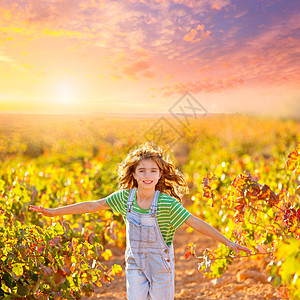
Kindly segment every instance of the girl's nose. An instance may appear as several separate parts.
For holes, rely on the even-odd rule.
[[[151,176],[151,172],[150,171],[146,171],[145,173],[145,177],[148,178],[152,177]]]

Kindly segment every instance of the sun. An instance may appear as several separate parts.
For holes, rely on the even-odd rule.
[[[63,104],[70,104],[75,101],[76,95],[76,90],[75,86],[69,83],[61,83],[57,85],[55,91],[55,99],[58,103]]]

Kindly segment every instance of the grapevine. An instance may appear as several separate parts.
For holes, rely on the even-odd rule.
[[[109,261],[113,258],[110,246],[125,247],[125,226],[120,215],[115,215],[110,211],[85,215],[76,215],[53,218],[42,218],[28,210],[29,205],[41,205],[49,208],[102,198],[118,189],[116,166],[139,140],[141,132],[148,132],[150,120],[143,121],[113,120],[102,118],[74,120],[68,124],[62,122],[59,126],[46,120],[34,123],[32,119],[27,122],[28,130],[20,133],[21,122],[14,120],[10,130],[0,127],[0,157],[1,161],[0,176],[0,298],[57,299],[80,299],[82,295],[90,296],[95,289],[101,290],[101,285],[108,284],[122,268]],[[193,203],[187,209],[221,231],[231,240],[251,248],[254,252],[251,258],[267,256],[270,262],[267,268],[270,283],[284,287],[286,298],[299,299],[300,284],[299,232],[300,172],[299,155],[300,123],[295,121],[265,120],[243,116],[226,116],[218,118],[201,118],[192,125],[192,130],[185,128],[181,129],[182,140],[176,145],[172,159],[176,163],[176,155],[183,149],[188,157],[180,164],[189,185]],[[185,258],[195,257],[199,263],[206,261],[200,268],[209,278],[220,277],[234,259],[248,259],[241,254],[237,255],[227,247],[221,246],[214,250],[198,249],[189,247]]]
[[[1,297],[12,295],[19,296],[31,296],[32,299],[44,299],[44,295],[50,295],[50,298],[79,299],[83,294],[89,297],[96,287],[100,287],[103,281],[112,280],[111,276],[121,271],[120,266],[115,265],[109,270],[99,259],[101,256],[105,258],[107,255],[100,243],[90,243],[79,238],[68,238],[68,231],[70,229],[67,223],[60,221],[54,223],[45,230],[35,225],[29,226],[23,225],[10,213],[2,209],[0,210],[0,222],[2,225],[0,232],[1,242],[0,259]]]
[[[203,199],[208,198],[207,202],[212,208],[216,202],[219,206],[226,205],[230,215],[229,220],[232,220],[231,225],[238,224],[239,231],[233,231],[233,237],[237,242],[250,244],[255,250],[260,249],[265,251],[259,252],[248,255],[226,255],[226,250],[221,246],[216,250],[206,249],[202,251],[200,257],[196,253],[196,245],[190,243],[185,257],[188,258],[192,255],[199,260],[198,269],[208,277],[219,277],[223,272],[227,264],[231,264],[233,259],[245,258],[253,256],[267,255],[272,259],[269,267],[270,281],[274,284],[285,284],[288,289],[287,295],[293,296],[297,300],[300,296],[299,290],[300,284],[299,274],[300,266],[300,210],[299,203],[293,201],[295,197],[288,194],[287,189],[283,189],[277,194],[266,184],[261,185],[252,174],[245,171],[234,178],[231,184],[234,188],[224,196],[220,194],[218,200],[215,199],[212,183],[216,180],[216,176],[211,171],[202,181],[204,188]],[[300,143],[298,143],[296,149],[288,155],[287,166],[287,172],[291,171],[295,174],[299,174],[300,158]],[[300,189],[298,185],[296,192]],[[254,236],[254,240],[249,238]]]

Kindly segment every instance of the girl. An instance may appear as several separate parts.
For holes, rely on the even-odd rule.
[[[173,239],[175,231],[184,223],[196,230],[228,246],[237,252],[241,250],[251,254],[250,250],[229,240],[215,229],[186,210],[180,202],[179,189],[187,189],[187,184],[182,175],[164,155],[162,150],[150,143],[146,143],[130,153],[127,157],[118,167],[119,181],[120,190],[103,199],[70,205],[53,209],[47,209],[40,206],[30,206],[30,209],[46,216],[52,217],[60,215],[86,213],[94,212],[110,208],[113,212],[122,214],[126,224],[126,239],[127,245],[125,254],[127,297],[131,300],[170,300],[174,299],[174,262]]]

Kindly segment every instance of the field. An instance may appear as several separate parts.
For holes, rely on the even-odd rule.
[[[164,118],[92,115],[8,115],[0,116],[0,276],[1,282],[0,299],[77,299],[89,297],[104,299],[125,299],[124,259],[125,239],[125,228],[121,217],[109,211],[99,213],[51,218],[41,217],[28,209],[30,204],[52,207],[102,198],[118,189],[117,166],[135,146],[150,139],[165,148],[174,164],[184,175],[189,187],[189,193],[183,197],[183,204],[191,212],[219,230],[230,239],[245,245],[254,251],[252,257],[241,258],[245,253],[238,254],[182,226],[175,237],[176,269],[176,299],[300,299],[300,121],[294,120],[256,117],[236,114],[200,117],[185,123],[168,116]]]

